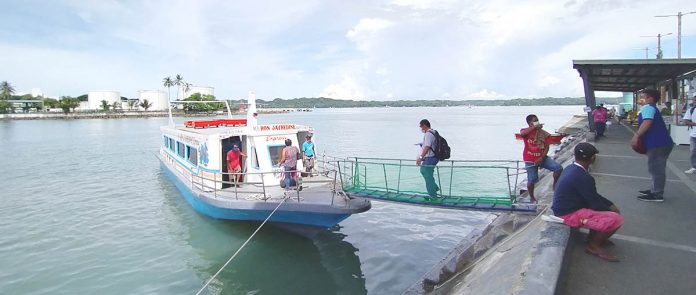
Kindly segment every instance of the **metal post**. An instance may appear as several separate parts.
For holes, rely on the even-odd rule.
[[[383,164],[384,177],[385,181],[385,188],[388,193],[389,191],[388,186],[388,182],[386,170],[386,166],[387,165]]]
[[[580,75],[583,80],[585,96],[586,106],[591,108],[595,106],[596,104],[594,92],[594,89],[591,84],[589,77],[588,68],[579,68]],[[587,112],[588,120],[588,124],[591,132],[595,132],[595,126],[591,111]]]
[[[366,191],[367,189],[367,165],[365,165],[364,172],[364,187]]]
[[[449,191],[449,195],[452,196],[452,189],[453,175],[454,161],[451,161],[451,171],[450,180]]]
[[[398,173],[397,188],[397,194],[400,193],[400,182],[401,176],[402,164],[402,160],[399,160],[399,169]]]
[[[238,200],[238,186],[236,184],[237,180],[236,175],[232,175],[234,178],[235,176],[235,181],[233,182],[234,184],[233,183],[235,190],[235,199]],[[229,175],[228,178],[229,180]],[[262,181],[263,183],[263,178]],[[265,198],[265,193],[264,196]]]
[[[332,197],[331,206],[335,205],[334,204],[334,201],[336,193],[336,189],[337,175],[337,171],[334,171],[334,180],[333,184]],[[340,168],[339,166],[339,170],[340,172]]]
[[[434,166],[435,169],[437,173],[438,179],[438,185],[441,190],[442,188],[440,177],[439,168],[438,166]],[[450,187],[451,189],[451,184]]]

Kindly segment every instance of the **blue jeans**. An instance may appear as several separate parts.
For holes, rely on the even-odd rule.
[[[285,190],[290,189],[291,185],[292,177],[292,172],[288,172],[291,171],[296,170],[296,168],[294,167],[288,167],[284,166],[284,178]]]
[[[606,123],[604,122],[595,122],[596,131],[596,135],[599,136],[603,136],[605,132],[606,128]]]
[[[648,169],[653,181],[651,192],[661,195],[664,191],[666,180],[666,167],[668,158],[673,148],[673,145],[665,146],[647,149],[648,163]]]
[[[539,179],[538,175],[538,171],[539,167],[547,169],[554,172],[562,169],[562,166],[549,157],[544,155],[544,159],[540,165],[538,166],[533,163],[529,162],[525,162],[525,167],[527,174],[527,180],[528,184],[535,184]]]
[[[421,163],[420,172],[424,178],[426,185],[427,192],[430,197],[437,197],[437,192],[439,188],[436,183],[434,177],[434,173],[435,167],[439,161],[436,157],[424,157]]]

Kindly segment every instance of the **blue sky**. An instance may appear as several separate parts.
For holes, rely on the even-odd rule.
[[[324,96],[343,99],[483,99],[582,95],[582,83],[572,64],[572,59],[644,58],[645,52],[638,49],[648,47],[652,57],[656,53],[656,38],[643,38],[639,36],[673,32],[662,40],[665,58],[676,57],[677,18],[655,18],[654,15],[696,11],[695,1],[593,0],[500,0],[478,1],[434,0],[399,0],[193,1],[58,1],[6,1],[0,15],[0,80],[8,80],[21,93],[39,87],[47,96],[80,95],[92,90],[118,90],[125,96],[136,97],[138,90],[163,89],[161,81],[164,76],[182,74],[189,83],[215,87],[216,97],[230,99],[244,98],[251,89],[262,99]],[[696,14],[683,17],[682,57],[696,57],[696,18]]]

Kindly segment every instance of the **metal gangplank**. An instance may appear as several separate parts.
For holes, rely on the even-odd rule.
[[[434,167],[434,179],[439,189],[435,198],[429,196],[424,178],[421,174],[422,167],[416,165],[415,160],[368,158],[350,158],[325,162],[333,170],[337,170],[341,189],[346,195],[374,200],[453,209],[537,213],[537,204],[517,203],[516,198],[519,175],[524,173],[524,164],[519,161],[484,160],[458,161],[442,161]]]

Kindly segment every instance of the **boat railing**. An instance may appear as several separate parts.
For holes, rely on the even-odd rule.
[[[516,202],[519,179],[519,175],[526,173],[523,162],[514,160],[466,160],[442,161],[434,166],[417,166],[414,160],[372,158],[349,158],[340,160],[328,161],[325,166],[338,170],[339,180],[342,190],[349,193],[353,192],[365,195],[375,195],[385,199],[406,200],[412,200],[416,198],[427,200],[433,197],[433,192],[428,192],[423,174],[432,173],[434,181],[438,189],[436,198],[443,201],[455,203],[502,205],[509,206]],[[429,173],[428,168],[432,169]]]
[[[269,192],[269,187],[278,187],[276,183],[271,184],[264,181],[268,175],[273,175],[274,178],[280,174],[288,172],[298,174],[296,189],[285,190],[286,194],[293,194],[292,198],[302,203],[302,197],[303,191],[297,188],[305,184],[309,184],[330,185],[332,195],[331,203],[333,206],[337,194],[337,190],[338,171],[329,171],[321,174],[326,177],[314,179],[307,177],[302,177],[302,174],[314,176],[320,174],[316,171],[309,173],[298,170],[290,171],[249,172],[225,172],[209,173],[212,177],[204,175],[204,173],[191,173],[190,183],[191,189],[196,188],[208,193],[213,193],[214,198],[221,198],[232,193],[236,201],[242,198],[248,199],[253,198],[265,201],[271,200],[273,196]],[[259,181],[248,181],[250,175],[252,179],[262,179]],[[232,180],[241,178],[240,177],[245,180],[239,182]],[[229,185],[229,187],[223,189],[222,185]],[[226,175],[228,180],[223,180]]]

